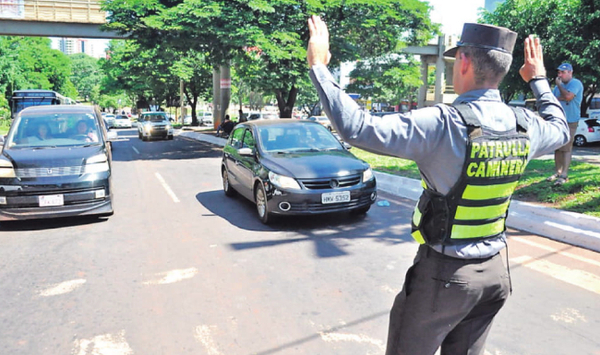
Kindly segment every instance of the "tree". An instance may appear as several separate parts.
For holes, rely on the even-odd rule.
[[[197,126],[198,124],[196,109],[199,97],[206,99],[212,97],[212,66],[206,62],[206,53],[194,52],[190,50],[180,59],[176,61],[172,69],[172,73],[177,77],[184,81],[184,90],[187,100],[191,107],[192,113],[192,125]]]
[[[0,89],[3,89],[6,99],[12,95],[12,91],[22,89],[44,89],[57,91],[63,95],[73,98],[77,97],[77,91],[70,80],[71,72],[71,64],[69,58],[61,52],[50,48],[50,42],[49,38],[29,37],[0,37],[0,65],[4,71],[0,76]]]
[[[540,39],[544,47],[544,59],[548,77],[552,82],[556,77],[556,68],[563,62],[571,62],[574,67],[574,75],[584,83],[585,90],[585,99],[582,105],[582,116],[584,115],[594,94],[596,93],[600,76],[600,64],[597,59],[600,55],[600,4],[594,0],[506,0],[503,4],[499,5],[494,13],[483,13],[483,21],[489,23],[509,28],[518,33],[517,41],[513,55],[513,62],[510,70],[500,87],[503,98],[508,103],[517,93],[529,93],[529,87],[520,77],[518,71],[524,60],[524,52],[523,45],[525,37],[531,34],[536,34]]]
[[[82,53],[79,53],[69,56],[71,60],[72,73],[70,78],[72,83],[73,83],[83,101],[97,101],[103,76],[103,73],[98,64],[98,60],[92,57]]]
[[[418,88],[421,84],[419,64],[410,55],[402,55],[396,54],[370,60],[371,61],[358,61],[356,68],[349,74],[353,81],[347,88],[348,91],[357,93],[367,97],[372,97],[374,101],[396,104],[406,100],[410,102],[414,101]]]
[[[105,0],[104,9],[110,12],[108,28],[129,34],[145,46],[165,45],[179,50],[186,49],[208,53],[208,62],[214,67],[227,63],[235,57],[248,56],[247,48],[257,48],[258,58],[249,58],[260,62],[260,71],[250,85],[254,88],[261,88],[263,92],[273,94],[277,99],[281,117],[290,117],[298,92],[297,82],[305,78],[307,70],[305,57],[308,38],[307,18],[313,14],[322,14],[329,24],[332,36],[332,50],[336,62],[361,58],[377,57],[394,50],[404,43],[422,43],[430,38],[435,28],[429,20],[429,5],[417,0],[357,0],[345,2],[334,2],[293,0],[275,0],[267,2],[260,0],[208,0],[200,2],[195,0],[185,0],[169,2],[125,2],[114,0]]]

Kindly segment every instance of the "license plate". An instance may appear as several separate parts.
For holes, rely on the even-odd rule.
[[[340,191],[342,192],[337,192],[323,193],[321,197],[322,197],[322,204],[326,204],[339,203],[348,202],[351,200],[350,191]]]
[[[55,195],[39,196],[39,206],[41,207],[54,206],[60,206],[64,205],[64,199],[62,194],[58,194],[60,195]]]

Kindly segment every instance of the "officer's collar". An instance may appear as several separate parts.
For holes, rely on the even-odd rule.
[[[469,102],[476,101],[489,101],[502,102],[499,90],[495,89],[477,89],[479,90],[474,90],[466,92],[457,97],[453,103],[453,105]]]

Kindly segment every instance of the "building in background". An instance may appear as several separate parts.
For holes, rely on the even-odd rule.
[[[95,58],[104,58],[106,55],[105,51],[106,47],[106,41],[102,40],[89,39],[71,38],[51,38],[52,44],[52,48],[59,50],[67,55],[79,53],[83,53]]]

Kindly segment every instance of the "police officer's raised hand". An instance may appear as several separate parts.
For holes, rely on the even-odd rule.
[[[529,37],[525,39],[524,48],[524,56],[525,62],[519,72],[524,81],[528,82],[536,78],[545,78],[546,72],[544,65],[542,47],[539,38],[529,34]]]
[[[307,51],[307,58],[309,66],[320,64],[328,65],[331,55],[329,51],[329,33],[326,24],[322,21],[320,17],[312,15],[308,20],[308,24],[310,35]]]

